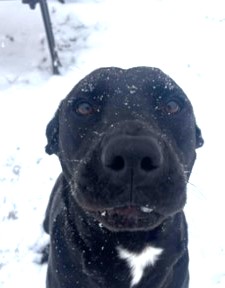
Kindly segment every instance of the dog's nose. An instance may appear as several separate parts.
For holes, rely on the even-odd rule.
[[[102,151],[102,155],[101,159],[103,166],[112,176],[117,177],[129,180],[132,170],[132,174],[136,183],[142,181],[146,176],[160,168],[163,160],[161,148],[156,139],[152,137],[144,136],[136,136],[124,135],[115,137],[108,142],[105,146]]]

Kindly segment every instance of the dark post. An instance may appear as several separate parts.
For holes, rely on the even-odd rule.
[[[49,47],[50,52],[52,61],[53,71],[54,74],[60,74],[59,71],[58,67],[61,66],[56,49],[54,37],[51,24],[50,17],[46,0],[39,0],[41,11],[44,23],[46,33]]]
[[[61,66],[58,55],[56,49],[54,37],[53,33],[52,28],[48,7],[46,0],[23,0],[21,1],[25,4],[29,4],[31,9],[35,9],[35,7],[38,2],[40,3],[40,7],[46,33],[47,39],[51,57],[53,70],[53,73],[58,75],[59,74],[59,66]],[[63,3],[63,0],[59,1]]]

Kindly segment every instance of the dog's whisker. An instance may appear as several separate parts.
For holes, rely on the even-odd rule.
[[[202,189],[200,189],[194,184],[188,181],[187,184],[191,186],[191,187],[195,189],[189,189],[190,192],[195,192],[199,195],[200,195],[202,199],[207,200],[207,196],[200,190]]]
[[[67,161],[71,163],[82,163],[85,161],[82,159],[72,159],[66,158]]]

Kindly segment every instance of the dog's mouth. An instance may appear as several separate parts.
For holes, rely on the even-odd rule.
[[[112,231],[132,231],[149,230],[153,229],[161,223],[164,218],[152,208],[145,206],[131,206],[124,206],[113,208],[102,209],[97,211],[89,211],[90,214],[98,221],[100,226],[102,225],[106,228]]]

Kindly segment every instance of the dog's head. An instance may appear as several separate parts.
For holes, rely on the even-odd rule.
[[[200,130],[196,125],[192,107],[190,102],[182,90],[173,80],[157,68],[137,67],[126,70],[118,68],[102,68],[93,72],[78,83],[61,103],[54,117],[47,127],[47,133],[48,143],[45,150],[49,154],[57,154],[60,160],[64,174],[71,188],[71,192],[76,202],[85,212],[111,230],[120,231],[128,231],[152,229],[161,224],[164,219],[182,210],[186,201],[186,185],[196,157],[195,149],[203,145],[203,141]]]

